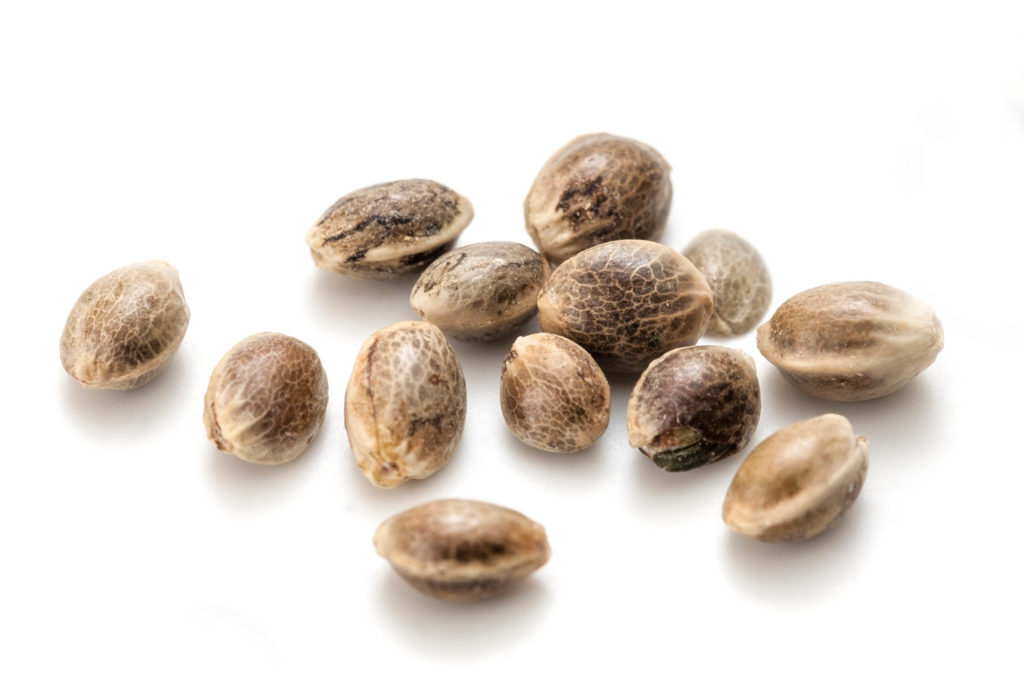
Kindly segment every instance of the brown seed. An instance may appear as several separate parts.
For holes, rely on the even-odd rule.
[[[409,509],[386,520],[375,533],[374,542],[377,553],[389,561],[397,573],[416,589],[432,597],[449,600],[465,600],[491,597],[505,591],[547,562],[550,552],[544,528],[516,511],[492,504],[468,500],[449,499],[434,501]]]
[[[442,184],[430,180],[412,179],[375,185],[347,194],[336,201],[309,230],[306,237],[315,265],[324,270],[370,279],[393,279],[426,266],[454,244],[455,239],[473,218],[473,208],[467,199]]]
[[[601,244],[586,250],[567,260],[555,269],[538,299],[539,321],[544,331],[568,337],[588,350],[604,368],[618,372],[641,372],[650,362],[670,349],[695,343],[707,327],[712,311],[712,295],[704,278],[690,262],[678,252],[658,243],[639,240],[621,240]]]
[[[761,408],[759,384],[753,360],[743,351],[717,346],[697,346],[674,349],[653,362],[641,376],[630,397],[627,409],[627,422],[630,445],[639,449],[660,467],[668,471],[685,471],[716,461],[740,451],[749,443],[758,423]]]
[[[364,343],[358,354],[345,397],[345,423],[354,457],[363,474],[377,486],[391,488],[409,479],[426,478],[444,466],[451,457],[461,437],[466,417],[466,391],[464,375],[457,357],[440,330],[432,324],[412,321],[394,324],[375,333]]]
[[[546,333],[538,333],[517,339],[504,360],[501,373],[500,400],[505,421],[518,439],[533,447],[550,452],[567,453],[586,448],[599,438],[607,428],[610,414],[610,387],[601,369],[586,350],[566,338]]]
[[[204,420],[208,437],[220,449],[249,462],[265,465],[276,465],[295,459],[305,451],[318,432],[324,419],[328,398],[328,384],[326,374],[314,349],[302,341],[283,334],[265,332],[247,337],[227,352],[213,370],[205,397]]]
[[[769,321],[758,327],[757,341],[760,352],[778,368],[789,382],[814,397],[838,401],[857,401],[881,397],[900,389],[931,364],[943,347],[943,327],[930,307],[903,291],[881,283],[856,281],[828,284],[802,292],[783,303]]]
[[[852,504],[859,494],[866,476],[868,463],[868,441],[862,437],[854,437],[850,421],[839,415],[828,414],[793,424],[773,434],[755,448],[741,465],[728,490],[723,507],[723,519],[734,531],[764,541],[795,541],[810,538],[828,529]]]
[[[707,332],[712,335],[727,336],[741,335],[751,330],[764,316],[770,304],[772,291],[770,276],[763,258],[751,244],[735,233],[723,230],[710,230],[698,234],[682,252],[705,277],[713,294],[714,310]]]
[[[665,228],[672,196],[669,165],[659,153],[650,146],[630,139],[602,133],[577,137],[555,153],[544,165],[534,182],[524,204],[527,231],[544,256],[557,263],[591,246],[617,239],[657,239]]]
[[[176,269],[162,261],[148,261],[130,265],[107,274],[95,281],[82,293],[69,314],[60,342],[60,356],[64,369],[84,387],[123,390],[140,387],[161,372],[182,342],[189,322],[190,314]]]
[[[536,314],[537,297],[550,272],[549,266],[536,252],[523,245],[511,242],[485,242],[470,245],[448,252],[436,260],[420,275],[411,292],[410,305],[420,318],[436,325],[446,334],[459,339],[479,341],[491,341],[508,335]]]

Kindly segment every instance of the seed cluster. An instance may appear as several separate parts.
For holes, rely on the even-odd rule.
[[[748,332],[762,320],[771,301],[771,282],[765,261],[749,241],[720,229],[700,234],[681,252],[656,242],[665,227],[672,195],[668,163],[651,146],[626,138],[598,133],[577,138],[555,153],[539,172],[524,203],[525,229],[539,251],[514,242],[484,242],[452,249],[474,214],[468,199],[432,180],[401,180],[358,189],[337,200],[306,233],[314,264],[325,270],[360,278],[391,279],[422,270],[410,294],[410,306],[423,321],[401,321],[371,334],[358,353],[345,391],[344,422],[352,458],[369,482],[385,489],[433,475],[454,457],[468,413],[466,383],[459,358],[445,336],[476,342],[506,339],[537,313],[543,332],[515,339],[500,366],[500,408],[511,433],[529,447],[559,455],[585,450],[600,439],[608,426],[612,396],[604,371],[638,376],[627,406],[628,443],[668,473],[690,470],[741,452],[750,444],[762,411],[760,385],[753,360],[741,349],[697,344],[705,333],[728,337]],[[840,282],[809,289],[785,301],[757,331],[757,347],[790,383],[814,397],[842,401],[870,400],[897,391],[934,362],[943,345],[943,327],[930,307],[901,290],[876,282]],[[764,541],[800,541],[828,530],[859,496],[867,474],[868,444],[843,416],[828,413],[787,426],[755,446],[739,467],[725,497],[721,515],[731,530]],[[550,550],[544,528],[513,509],[474,500],[446,499],[419,505],[386,519],[372,539],[377,550],[411,586],[433,597],[456,600],[482,598],[505,591],[549,561]],[[316,437],[326,417],[328,378],[313,347],[285,334],[264,333],[245,338],[225,354],[211,374],[202,412],[207,435],[217,448],[254,464],[277,465],[298,458]],[[190,317],[176,269],[158,260],[114,270],[90,285],[74,304],[61,337],[60,356],[65,370],[86,388],[134,389],[156,377],[181,345]]]

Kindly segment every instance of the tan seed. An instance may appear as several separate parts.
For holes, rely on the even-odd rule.
[[[84,387],[125,390],[142,386],[162,371],[181,344],[189,323],[190,311],[183,294],[177,270],[163,261],[148,261],[130,265],[107,274],[92,283],[79,297],[68,316],[60,342],[60,357],[64,369]]]
[[[595,244],[620,239],[657,239],[665,228],[672,196],[669,165],[659,153],[648,145],[627,138],[601,133],[577,137],[555,153],[545,164],[536,178],[523,206],[527,230],[543,256],[557,263]]]
[[[324,419],[328,398],[328,384],[326,374],[314,349],[298,339],[282,334],[265,332],[248,337],[237,344],[225,354],[212,372],[205,398],[204,419],[208,438],[221,450],[254,464],[275,465],[295,459],[304,452],[319,431]]]
[[[932,309],[906,292],[878,282],[853,281],[828,284],[805,291],[784,302],[770,319],[758,328],[757,341],[760,352],[778,368],[789,382],[814,397],[838,401],[860,401],[885,396],[903,387],[933,362],[943,346],[943,327]]]
[[[439,328],[429,323],[409,321],[389,326],[371,335],[359,350],[345,396],[345,421],[349,442],[358,466],[366,477],[377,486],[388,488],[396,486],[409,479],[421,479],[430,476],[446,464],[453,454],[462,434],[466,415],[466,386],[461,364]]]
[[[712,295],[704,278],[694,266],[678,252],[658,243],[640,240],[619,240],[592,247],[567,260],[555,269],[538,299],[539,321],[543,331],[565,336],[587,349],[602,366],[610,371],[640,373],[653,360],[673,348],[694,344],[706,329],[712,312]]]
[[[742,450],[749,442],[757,426],[761,408],[759,384],[753,360],[743,351],[717,346],[695,346],[675,349],[655,360],[641,376],[630,396],[627,411],[627,422],[630,445],[639,449],[657,465],[668,471],[685,471],[716,461]]]
[[[707,333],[720,336],[736,336],[750,331],[764,316],[770,304],[772,290],[770,276],[763,258],[751,244],[735,233],[723,230],[710,230],[698,234],[682,252],[706,278],[714,298],[714,309]]]
[[[467,199],[442,184],[430,180],[412,179],[374,185],[348,194],[337,200],[307,232],[306,241],[315,264],[321,269],[368,279],[392,279],[423,268],[452,246],[457,237],[473,218],[473,208]]]
[[[374,542],[377,553],[389,561],[397,573],[416,589],[432,597],[449,600],[465,600],[491,597],[505,591],[547,562],[551,551],[543,527],[516,511],[489,503],[467,500],[450,499],[434,501],[409,509],[386,520],[375,533]]]
[[[741,465],[728,490],[723,507],[723,519],[734,531],[764,541],[797,541],[812,537],[830,528],[857,498],[866,476],[868,463],[868,441],[862,437],[854,437],[850,421],[839,415],[828,414],[793,424],[773,434],[755,448]]]
[[[545,332],[518,338],[504,359],[501,373],[500,402],[506,423],[518,439],[533,447],[550,452],[569,453],[588,447],[605,432],[610,414],[610,387],[601,369],[586,350],[566,338]]]
[[[535,315],[537,297],[550,272],[547,262],[530,248],[513,242],[483,242],[453,250],[441,256],[425,269],[413,287],[409,304],[420,318],[436,325],[446,334],[459,339],[478,341],[491,341],[508,335]]]

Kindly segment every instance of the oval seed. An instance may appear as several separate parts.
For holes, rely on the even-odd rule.
[[[505,422],[518,439],[533,447],[550,452],[567,453],[586,448],[599,438],[607,428],[610,414],[610,387],[601,369],[586,350],[566,338],[546,333],[538,333],[517,339],[504,360],[501,373],[500,400]]]
[[[535,315],[537,297],[550,272],[549,266],[536,252],[523,245],[511,242],[484,242],[456,249],[443,255],[426,268],[415,284],[410,295],[410,305],[420,318],[436,325],[446,334],[464,340],[489,341],[506,336]]]
[[[751,244],[735,233],[723,230],[710,230],[698,234],[682,252],[704,276],[713,294],[714,309],[707,333],[721,336],[736,336],[750,331],[764,316],[770,304],[772,290],[770,276],[763,258]]]
[[[689,470],[721,459],[737,452],[747,445],[757,426],[761,408],[759,384],[753,360],[743,351],[716,346],[695,346],[672,350],[653,362],[641,376],[629,398],[627,420],[630,445],[639,449],[660,467],[668,471]]]
[[[723,507],[723,519],[734,531],[764,541],[796,541],[812,537],[828,529],[855,501],[866,477],[868,462],[868,441],[862,437],[854,437],[850,421],[839,415],[828,414],[793,424],[773,434],[755,448],[741,465],[728,490]]]
[[[805,291],[784,302],[770,319],[758,328],[757,341],[760,352],[778,368],[789,382],[814,397],[839,401],[860,401],[885,396],[903,387],[932,363],[943,347],[943,327],[932,309],[906,292],[878,282],[853,281],[828,284]]]
[[[375,533],[374,542],[377,553],[389,561],[397,573],[417,590],[436,598],[455,600],[486,598],[503,592],[547,562],[550,552],[544,528],[518,512],[504,507],[478,501],[450,499],[433,501],[407,510],[386,520]]]
[[[177,270],[163,261],[147,261],[120,268],[96,280],[79,296],[68,317],[60,341],[60,357],[64,369],[84,387],[125,390],[142,386],[162,371],[181,344],[189,323],[190,311],[183,294]]]
[[[669,165],[653,147],[634,140],[603,133],[577,137],[555,153],[544,165],[535,180],[523,206],[527,230],[543,256],[556,263],[597,244],[618,239],[657,239],[666,226],[672,195]]]
[[[409,479],[427,478],[447,463],[461,438],[466,414],[466,391],[464,375],[457,357],[440,330],[432,324],[421,322],[401,322],[376,332],[364,343],[357,356],[345,397],[345,421],[349,442],[358,466],[366,477],[377,486],[388,488],[396,486]]]
[[[444,185],[431,180],[411,179],[375,185],[347,194],[336,201],[307,232],[306,241],[315,264],[324,270],[371,279],[394,279],[406,273],[421,269],[451,247],[458,236],[473,218],[473,208],[468,200]]]
[[[598,245],[573,256],[555,269],[538,299],[539,321],[543,331],[565,336],[587,349],[604,368],[619,372],[641,372],[650,362],[670,349],[695,343],[707,327],[712,311],[712,295],[704,278],[694,266],[678,252],[658,243],[640,240],[619,240]]]
[[[282,334],[265,332],[248,337],[237,344],[224,355],[212,372],[205,398],[203,418],[208,437],[219,449],[256,464],[275,465],[295,459],[307,449],[322,425],[328,400],[328,384],[326,374],[314,349],[298,339]]]

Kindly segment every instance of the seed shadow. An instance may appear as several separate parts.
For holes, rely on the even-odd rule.
[[[393,572],[383,572],[375,587],[377,601],[381,606],[380,612],[391,630],[401,635],[396,640],[407,644],[422,654],[444,661],[452,657],[471,659],[497,649],[506,649],[511,643],[524,639],[540,623],[552,605],[548,589],[539,577],[530,577],[506,593],[485,600],[470,602],[448,602],[429,597],[416,591]]]
[[[631,496],[636,507],[645,512],[660,514],[669,513],[673,515],[706,514],[709,508],[716,509],[720,506],[732,477],[745,455],[745,451],[710,464],[682,472],[669,472],[661,469],[637,449],[631,449],[634,458]]]
[[[413,273],[394,280],[377,281],[360,279],[317,269],[311,273],[307,286],[309,293],[304,299],[314,318],[331,327],[333,332],[352,333],[357,330],[360,338],[368,337],[372,332],[401,321],[418,319],[407,301],[419,273]]]
[[[864,501],[858,501],[832,528],[813,538],[798,542],[786,543],[766,543],[740,535],[727,529],[723,524],[723,539],[720,554],[724,572],[738,589],[756,599],[790,604],[805,600],[810,601],[839,590],[856,576],[865,556],[868,537],[864,516]]]
[[[60,379],[62,399],[66,414],[70,415],[80,430],[93,436],[101,436],[106,440],[129,441],[145,434],[151,434],[155,425],[172,413],[167,408],[175,405],[189,380],[189,363],[185,349],[179,349],[162,372],[145,385],[134,389],[122,390],[89,389],[81,386],[75,380],[63,373]]]
[[[284,500],[298,490],[298,482],[314,468],[320,434],[307,451],[292,461],[276,465],[261,465],[245,461],[231,454],[219,450],[209,442],[205,442],[202,455],[206,460],[205,467],[208,479],[217,493],[218,498],[229,510],[242,511],[263,507],[268,504]]]

